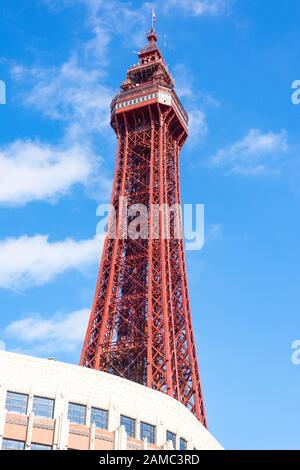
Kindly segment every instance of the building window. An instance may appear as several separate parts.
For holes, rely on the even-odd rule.
[[[36,417],[43,417],[48,419],[52,419],[53,417],[54,405],[54,401],[55,400],[46,398],[34,396],[33,401],[33,406],[32,410]]]
[[[6,398],[6,404],[5,406],[8,412],[16,413],[21,414],[26,414],[27,411],[28,395],[23,394],[19,393],[9,392],[8,390]]]
[[[166,439],[167,441],[171,441],[173,445],[173,448],[175,451],[176,447],[176,434],[169,431],[167,431],[166,435]]]
[[[47,445],[35,443],[31,443],[30,450],[52,450],[52,446],[51,445]]]
[[[181,438],[180,439],[180,450],[187,450],[187,441],[185,439]]]
[[[73,403],[69,403],[68,410],[68,418],[72,424],[73,423],[85,425],[86,421],[86,406],[78,404]]]
[[[23,441],[13,440],[7,439],[3,439],[2,444],[2,450],[24,450],[25,444]]]
[[[127,417],[128,416],[121,415],[120,420],[120,424],[124,426],[127,434],[130,437],[135,437],[135,419]]]
[[[105,429],[109,428],[108,427],[108,411],[101,409],[91,407],[91,423],[95,423],[96,428]]]
[[[141,422],[141,426],[140,430],[141,438],[142,440],[146,438],[147,438],[148,442],[152,444],[156,443],[155,442],[155,426],[152,425],[144,422]]]

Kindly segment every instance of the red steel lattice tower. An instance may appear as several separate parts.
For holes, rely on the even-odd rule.
[[[175,212],[170,211],[169,238],[164,237],[166,220],[162,210],[154,217],[154,207],[172,206],[180,203],[179,172],[179,154],[188,134],[188,116],[174,90],[174,83],[157,45],[157,36],[153,27],[147,36],[148,44],[139,54],[139,63],[128,70],[126,79],[111,104],[111,124],[118,138],[115,172],[111,203],[114,207],[117,221],[116,238],[106,235],[94,301],[80,360],[81,365],[121,376],[168,394],[183,403],[206,427],[206,420],[190,312],[183,241],[174,235]],[[148,225],[149,237],[135,239],[123,236],[121,230],[122,199],[127,197],[127,205],[142,204],[147,208],[149,216]],[[150,235],[158,232],[158,236]]]

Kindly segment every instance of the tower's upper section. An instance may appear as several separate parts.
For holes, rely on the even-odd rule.
[[[154,82],[172,89],[174,88],[174,82],[168,70],[161,53],[157,46],[157,35],[154,29],[152,29],[147,33],[148,44],[139,52],[139,63],[128,70],[126,79],[121,86],[121,91],[126,91],[140,85],[152,83]]]
[[[174,89],[175,84],[162,55],[157,45],[158,36],[153,26],[147,34],[148,44],[139,51],[139,63],[134,65],[128,69],[126,77],[121,86],[120,91],[114,98],[111,105],[112,117],[112,125],[115,127],[116,118],[119,114],[128,113],[150,105],[160,105],[160,109],[165,110],[169,107],[174,112],[178,120],[178,124],[187,135],[188,125],[188,116],[179,99]]]

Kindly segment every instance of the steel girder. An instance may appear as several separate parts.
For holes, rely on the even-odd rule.
[[[179,153],[185,139],[173,109],[157,103],[149,105],[137,114],[133,111],[121,113],[117,116],[114,126],[118,139],[115,174],[111,202],[114,207],[119,221],[121,213],[120,197],[126,197],[128,206],[142,203],[147,209],[149,216],[149,239],[122,238],[119,225],[115,239],[106,238],[104,245],[94,301],[80,360],[81,365],[121,376],[170,395],[188,407],[206,427],[206,421],[190,309],[186,272],[183,240],[175,237],[174,228],[177,221],[175,212],[170,211],[170,238],[164,238],[167,221],[164,213],[161,209],[157,218],[152,207],[180,204]],[[158,238],[151,236],[158,230]]]

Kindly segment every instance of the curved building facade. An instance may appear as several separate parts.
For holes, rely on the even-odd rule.
[[[0,449],[49,450],[65,450],[69,449],[90,450],[177,449],[186,450],[223,449],[219,443],[184,405],[167,395],[131,381],[106,373],[49,359],[42,359],[24,355],[0,351]]]

